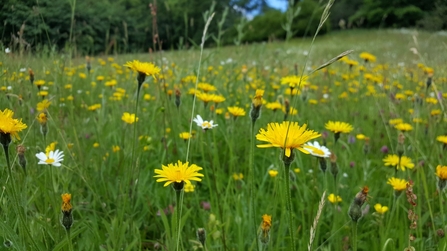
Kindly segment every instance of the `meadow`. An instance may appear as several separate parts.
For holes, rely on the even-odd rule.
[[[316,38],[314,43],[309,39],[205,49],[201,60],[199,50],[157,51],[148,54],[71,58],[63,54],[37,53],[33,56],[0,52],[1,121],[1,155],[0,233],[3,250],[447,250],[445,234],[447,227],[446,203],[447,165],[445,154],[447,143],[446,113],[447,83],[446,35],[410,30],[354,30],[336,32]],[[313,71],[348,49],[354,52],[321,69]],[[175,167],[186,163],[189,170]],[[205,120],[196,124],[198,114]],[[149,71],[149,75],[139,73],[141,69]],[[56,150],[63,151],[63,156],[57,156]]]

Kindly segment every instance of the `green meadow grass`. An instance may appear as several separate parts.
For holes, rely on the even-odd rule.
[[[447,37],[439,34],[402,30],[338,31],[317,38],[311,50],[309,39],[204,50],[199,82],[211,83],[226,100],[218,105],[205,104],[188,93],[195,83],[183,81],[186,76],[198,75],[199,50],[91,58],[91,73],[86,71],[84,58],[70,59],[63,55],[20,56],[16,54],[0,54],[1,110],[8,108],[29,127],[20,133],[21,140],[12,143],[9,151],[13,164],[12,176],[8,175],[6,161],[1,161],[0,238],[6,250],[177,250],[176,222],[173,213],[177,207],[175,191],[156,182],[154,170],[170,163],[189,161],[203,168],[203,182],[194,182],[194,192],[185,192],[183,196],[179,250],[202,250],[196,236],[197,228],[206,229],[206,250],[290,250],[290,234],[283,196],[284,177],[290,176],[296,250],[306,250],[312,235],[310,231],[316,217],[322,195],[326,190],[325,203],[318,221],[311,250],[403,250],[410,245],[419,250],[447,250],[447,241],[441,233],[446,231],[446,193],[437,188],[436,166],[446,164],[444,145],[435,138],[447,134],[445,117],[446,57]],[[253,137],[270,122],[283,122],[285,112],[268,110],[263,104],[262,113],[251,131],[250,104],[257,88],[265,90],[263,98],[266,102],[289,100],[298,113],[287,118],[323,134],[317,141],[324,143],[337,157],[338,175],[334,178],[329,169],[323,174],[316,158],[295,150],[296,157],[291,166],[292,173],[285,176],[279,148],[252,148],[253,144],[262,144]],[[155,80],[149,76],[140,91],[136,125],[126,124],[121,118],[124,112],[135,113],[137,93],[136,74],[122,66],[133,59],[154,63],[162,69],[162,76]],[[298,95],[287,94],[288,86],[280,84],[282,77],[309,72],[342,52],[355,49],[348,57],[359,63],[351,69],[342,60],[309,76],[309,86]],[[48,134],[44,138],[37,120],[36,105],[44,99],[37,95],[37,87],[29,82],[28,68],[32,68],[36,80],[44,80],[51,104],[48,110]],[[418,216],[416,229],[411,229],[407,211],[412,208],[404,192],[396,193],[387,182],[391,176],[414,181],[414,192],[417,196],[415,212]],[[39,164],[35,154],[44,151],[52,141],[65,155],[61,168]],[[395,155],[399,149],[415,163],[414,169],[398,170],[384,165],[384,145]],[[370,189],[355,234],[348,210],[355,196],[366,186]],[[74,222],[68,235],[61,223],[61,197],[62,193],[71,193]],[[324,125],[330,120],[347,122],[355,128],[351,133],[342,135],[337,143]],[[190,143],[178,135],[190,130],[191,116],[198,115],[219,125],[205,132],[193,123]],[[268,245],[257,243],[263,214],[273,216]],[[388,121],[399,118],[413,126],[413,130],[404,133],[406,142],[398,148],[398,132]],[[15,148],[19,143],[26,147],[26,173],[19,165]],[[225,114],[229,106],[243,107],[247,115],[235,118]],[[377,57],[377,62],[366,63],[358,57],[361,52],[369,52]],[[433,84],[427,89],[425,67],[434,68]],[[376,213],[374,207],[378,203],[390,208],[383,214]],[[18,207],[12,201],[12,182],[17,187]],[[336,203],[328,202],[329,194],[339,195],[343,201]],[[175,104],[176,89],[181,92],[181,105],[177,108]],[[369,144],[356,138],[359,133],[369,137]],[[427,101],[427,97],[439,95],[436,105]],[[101,104],[99,109],[90,112],[89,106]],[[25,218],[21,220],[17,210],[23,210]],[[117,81],[115,86],[104,86],[109,81]],[[272,177],[270,170],[278,170],[278,176]],[[235,179],[234,174],[242,174],[243,179]],[[398,101],[396,94],[403,94],[404,98]],[[440,115],[430,115],[438,108]],[[216,109],[222,109],[222,114],[216,114]],[[253,162],[254,174],[249,173]],[[0,159],[6,159],[3,150]],[[370,73],[374,80],[366,79]],[[249,206],[253,198],[254,209]]]

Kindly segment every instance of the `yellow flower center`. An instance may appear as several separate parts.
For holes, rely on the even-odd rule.
[[[202,125],[202,127],[211,128],[212,127],[210,123],[207,121],[205,121]]]
[[[51,164],[54,163],[55,160],[51,158],[48,158],[46,161],[47,164]]]

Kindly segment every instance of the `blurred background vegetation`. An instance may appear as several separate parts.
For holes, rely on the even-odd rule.
[[[326,2],[322,0],[278,0],[288,2],[288,10],[284,12],[271,8],[265,0],[80,0],[3,0],[4,4],[0,8],[0,18],[4,25],[0,26],[1,42],[4,48],[9,47],[13,52],[19,50],[26,52],[60,52],[70,48],[75,55],[112,54],[146,52],[152,49],[185,49],[199,45],[206,17],[212,12],[216,13],[208,32],[212,39],[208,40],[207,46],[215,46],[287,39],[313,35]],[[337,0],[331,10],[330,19],[319,33],[322,34],[340,29],[379,28],[396,28],[409,27],[435,31],[447,28],[447,0],[422,1],[416,0]]]

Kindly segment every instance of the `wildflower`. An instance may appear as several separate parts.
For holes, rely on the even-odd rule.
[[[360,54],[360,58],[364,60],[366,64],[367,63],[370,62],[374,62],[376,61],[376,57],[375,56],[371,54],[366,52],[363,52]]]
[[[375,204],[374,207],[377,213],[382,215],[390,209],[386,206],[382,206],[382,205],[378,203],[379,204]]]
[[[185,141],[192,137],[192,135],[188,132],[183,132],[179,134],[179,137],[185,140]]]
[[[408,182],[404,179],[394,178],[396,177],[391,177],[390,179],[389,177],[387,184],[390,184],[393,188],[394,190],[398,192],[402,191],[406,189],[406,186]]]
[[[61,166],[61,162],[63,161],[63,157],[64,157],[63,151],[56,150],[54,151],[49,151],[48,154],[43,153],[43,152],[38,153],[35,155],[39,160],[38,164],[43,164],[52,165],[57,167]]]
[[[400,123],[396,125],[393,127],[403,132],[409,131],[413,130],[413,128],[410,124],[406,123]]]
[[[136,114],[131,114],[127,112],[124,112],[122,116],[122,120],[127,123],[129,124],[133,124],[133,123],[138,121],[139,118],[134,115]]]
[[[204,121],[200,115],[197,115],[193,120],[196,124],[204,130],[212,129],[213,128],[218,126],[218,124],[214,124],[212,120],[208,122],[209,121]]]
[[[13,139],[20,139],[18,132],[22,131],[22,130],[27,128],[26,124],[22,123],[21,119],[15,119],[13,118],[14,112],[11,110],[6,108],[4,111],[0,111],[0,142],[4,147],[9,145],[11,141],[11,137]]]
[[[55,151],[55,148],[57,144],[57,142],[53,142],[51,143],[46,147],[45,151],[46,155],[49,155],[49,152],[54,151]]]
[[[357,193],[354,199],[349,208],[348,213],[352,221],[357,222],[363,215],[362,209],[361,208],[366,201],[369,190],[369,189],[366,185],[361,191]]]
[[[44,111],[50,106],[51,102],[49,100],[45,99],[43,100],[37,104],[37,111],[41,112]]]
[[[307,84],[306,81],[309,78],[306,76],[301,76],[303,77],[293,75],[291,76],[287,76],[282,78],[281,80],[281,84],[286,85],[284,84],[289,85],[290,88],[293,88],[302,86]]]
[[[353,129],[352,125],[349,124],[349,123],[337,121],[336,122],[332,121],[328,121],[325,125],[325,128],[334,133],[335,142],[337,142],[338,138],[340,137],[340,133],[348,133],[352,131]]]
[[[155,80],[157,75],[159,75],[160,71],[160,68],[159,68],[152,63],[143,62],[137,61],[139,60],[134,60],[123,65],[138,73],[137,82],[138,80],[139,87],[141,86],[147,76],[152,76]]]
[[[41,114],[40,112],[36,118],[41,125],[43,125],[47,123],[47,114],[45,112],[41,112]]]
[[[363,140],[367,137],[363,134],[357,134],[356,137],[358,140]]]
[[[277,102],[267,103],[266,108],[271,110],[275,111],[282,108],[282,107],[281,103],[280,103],[276,101]]]
[[[437,137],[436,140],[444,144],[445,145],[447,145],[447,135],[441,135]]]
[[[409,168],[410,169],[414,168],[414,164],[412,162],[411,158],[404,156],[399,157],[398,155],[392,154],[394,155],[389,155],[384,158],[383,160],[385,164],[385,166],[395,166],[397,170],[398,169],[400,168],[403,171],[405,171],[405,168]]]
[[[237,107],[238,106],[227,107],[229,113],[231,113],[235,118],[241,116],[245,116],[246,114],[246,113],[243,108]]]
[[[63,215],[62,218],[61,223],[67,231],[70,229],[73,223],[72,209],[71,200],[71,194],[66,193],[61,195],[62,199],[62,203],[61,210]]]
[[[306,148],[312,156],[314,156],[323,158],[327,158],[332,154],[326,146],[321,146],[318,141],[314,141],[313,143],[311,142],[306,143],[304,146],[304,148]]]
[[[101,104],[93,104],[95,105],[88,106],[87,110],[88,109],[90,111],[95,111],[101,108]]]
[[[206,83],[198,83],[197,88],[200,89],[205,92],[209,92],[217,90],[217,88],[213,85]]]
[[[278,171],[273,169],[269,170],[268,172],[271,178],[272,177],[273,178],[277,176],[278,175]]]
[[[234,180],[242,180],[244,177],[242,173],[233,173],[232,177],[233,177]]]
[[[262,243],[266,245],[269,242],[270,238],[270,231],[272,224],[272,220],[271,215],[264,214],[262,217],[261,230],[260,236],[259,237]]]
[[[389,124],[395,126],[395,125],[403,123],[403,120],[399,118],[395,119],[391,119],[389,120]]]
[[[199,177],[203,177],[204,175],[198,172],[203,169],[195,164],[189,166],[189,162],[183,163],[180,161],[174,164],[162,165],[162,169],[155,169],[156,175],[153,177],[158,178],[156,182],[166,182],[163,187],[167,186],[174,182],[174,190],[182,190],[184,183],[191,184],[192,180],[201,182],[199,181],[203,180]]]
[[[353,129],[352,125],[348,124],[350,123],[335,121],[337,122],[330,121],[325,124],[325,128],[335,133],[348,133],[352,131]]]
[[[114,153],[120,151],[120,147],[116,145],[114,145],[113,147],[112,145],[112,150]]]
[[[251,107],[250,116],[253,122],[254,122],[259,118],[260,114],[260,109],[262,105],[262,97],[264,93],[264,90],[262,90],[258,89],[257,91],[256,89],[256,93],[252,101]]]
[[[328,196],[328,200],[333,204],[335,204],[339,202],[342,202],[342,198],[339,196],[332,193],[333,194],[331,194]]]
[[[95,142],[93,145],[94,148],[97,148],[101,145],[99,143]]]
[[[194,191],[195,186],[191,184],[186,184],[184,187],[185,194],[186,193],[191,192],[195,192]]]
[[[259,132],[256,136],[256,139],[268,142],[268,144],[257,145],[257,147],[263,148],[272,147],[279,147],[284,149],[284,155],[290,158],[292,151],[291,151],[294,147],[304,153],[309,154],[309,151],[305,148],[304,144],[309,141],[316,138],[321,136],[320,134],[312,130],[307,130],[307,125],[300,126],[297,122],[284,121],[281,124],[277,123],[269,123],[266,130],[261,128]]]
[[[438,186],[439,190],[443,190],[446,187],[447,183],[447,166],[444,166],[438,165],[436,169],[436,175],[438,178]]]

